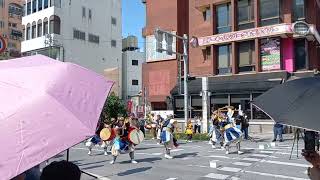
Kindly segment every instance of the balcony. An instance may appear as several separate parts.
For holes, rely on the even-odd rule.
[[[22,53],[38,49],[42,49],[49,46],[49,45],[45,43],[47,39],[46,36],[41,36],[36,38],[24,41],[21,42],[21,51]],[[62,39],[61,35],[53,34],[51,34],[54,44],[53,42],[52,46],[56,46],[62,44],[61,38]]]

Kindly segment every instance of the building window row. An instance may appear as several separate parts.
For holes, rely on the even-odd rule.
[[[9,6],[8,10],[9,16],[10,17],[19,16],[17,17],[22,17],[23,15],[23,10],[22,6],[19,5],[14,3],[10,3]]]
[[[94,43],[99,44],[100,40],[99,42],[99,36],[91,34],[89,34],[88,37],[89,42],[90,42]]]
[[[86,33],[82,31],[75,29],[73,31],[73,35],[74,39],[85,40],[86,40]]]
[[[3,8],[4,6],[4,0],[0,0],[0,7]]]
[[[82,6],[82,18],[86,18],[86,7]],[[92,20],[92,15],[93,17],[92,13],[92,9],[89,9],[88,7],[88,19],[91,20]]]
[[[4,28],[5,26],[5,25],[4,21],[1,21],[0,19],[0,29]]]
[[[259,26],[265,26],[282,23],[281,5],[282,1],[278,0],[258,0],[259,16],[260,23]],[[237,0],[236,13],[236,22],[237,30],[242,30],[251,28],[255,27],[254,19],[255,21],[254,8],[255,8],[254,4],[254,0]],[[231,3],[226,3],[224,4],[220,4],[215,6],[216,10],[216,15],[215,13],[216,21],[216,33],[225,33],[231,31],[231,20],[232,12]],[[293,16],[294,21],[299,20],[304,20],[306,15],[305,14],[305,0],[293,0],[292,6]],[[203,11],[203,17],[205,21],[209,20],[211,16],[211,12],[210,7],[206,7]]]
[[[49,7],[56,7],[60,8],[61,6],[61,0],[28,0],[25,6],[27,6],[23,9],[25,9],[25,15],[29,15],[33,13],[35,13],[44,9],[47,9]]]
[[[35,22],[35,21],[31,24],[27,24],[25,34],[25,39],[28,40],[43,36],[47,34],[60,34],[61,26],[61,21],[59,17],[55,15],[51,16],[48,21],[48,17],[43,20],[38,20],[38,22]]]

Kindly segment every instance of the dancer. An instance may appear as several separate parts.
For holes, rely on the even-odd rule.
[[[88,150],[88,155],[92,155],[92,148],[97,145],[102,144],[102,141],[100,137],[100,134],[101,130],[107,125],[103,122],[99,122],[98,127],[97,125],[97,129],[94,136],[87,140],[88,141],[84,144],[88,147],[89,152]],[[106,155],[106,151],[105,149],[105,153]]]
[[[129,119],[123,120],[125,119],[121,118],[118,123],[117,127],[115,128],[117,132],[117,137],[115,138],[113,146],[111,151],[113,156],[113,160],[109,164],[114,164],[116,160],[120,153],[121,154],[128,153],[133,164],[137,164],[138,162],[134,160],[134,146],[141,142],[143,139],[143,134],[137,127],[130,125],[130,120]],[[130,134],[131,132],[135,132],[138,133],[134,135],[134,137],[139,139],[135,141],[136,143],[135,145],[132,141],[134,140],[130,140]],[[131,124],[135,124],[132,120]],[[134,121],[135,123],[135,118]]]
[[[236,143],[238,154],[242,154],[244,153],[240,151],[240,144],[242,136],[242,134],[241,130],[235,127],[234,119],[234,109],[232,106],[228,106],[230,107],[227,107],[227,112],[226,116],[222,114],[220,125],[222,127],[222,131],[224,135],[224,139],[225,141],[224,145],[226,149],[226,154],[229,154],[230,144],[232,143]]]
[[[220,142],[221,148],[224,148],[223,139],[223,135],[221,133],[219,124],[220,122],[219,118],[218,111],[214,111],[211,117],[211,124],[212,124],[210,128],[208,136],[210,137],[210,141],[212,145],[212,148],[215,149],[216,147],[216,143]]]
[[[165,156],[163,156],[167,159],[171,159],[173,158],[170,154],[170,152],[171,148],[176,147],[178,147],[177,140],[173,135],[175,127],[176,127],[177,121],[173,119],[167,119],[163,124],[161,135],[161,141],[164,145],[165,149]]]

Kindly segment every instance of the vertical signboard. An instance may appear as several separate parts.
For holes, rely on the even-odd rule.
[[[262,70],[265,71],[280,70],[281,68],[281,63],[280,44],[280,39],[278,38],[276,39],[265,39],[261,41],[261,60]]]

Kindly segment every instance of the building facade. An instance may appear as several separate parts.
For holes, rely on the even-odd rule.
[[[316,26],[320,31],[320,17],[316,15],[320,13],[320,5],[317,1],[299,0],[197,0],[190,0],[186,10],[180,10],[186,6],[177,8],[172,14],[181,11],[188,11],[187,21],[188,27],[187,31],[190,38],[194,37],[198,46],[189,48],[189,74],[197,79],[189,82],[189,112],[191,116],[202,114],[203,99],[200,95],[202,94],[202,81],[200,77],[208,77],[209,109],[213,110],[231,104],[237,108],[241,106],[253,121],[267,121],[268,117],[262,112],[249,104],[249,102],[269,89],[290,79],[314,75],[320,67],[320,52],[319,45],[311,36],[305,37],[294,35],[291,26],[295,21],[303,21]],[[177,84],[174,88],[169,87],[170,93],[166,94],[173,104],[173,109],[177,117],[183,117],[183,96],[179,95],[179,88]],[[146,0],[147,12],[156,1]],[[155,17],[155,13],[161,16],[159,12],[152,12],[146,16]],[[165,63],[164,68],[172,65]],[[157,24],[157,22],[146,22],[150,24]],[[171,76],[172,81],[178,76]],[[158,26],[163,28],[160,20]],[[166,16],[171,13],[167,10]]]
[[[0,0],[0,35],[5,41],[6,48],[5,52],[1,53],[0,56],[0,60],[3,59],[8,59],[21,56],[21,42],[23,34],[22,31],[23,31],[23,27],[21,23],[23,14],[23,7],[24,1],[22,0]]]
[[[49,56],[58,60],[75,63],[103,74],[105,69],[113,68],[117,68],[121,69],[122,28],[121,11],[121,1],[117,0],[110,0],[106,1],[92,0],[89,1],[85,0],[70,1],[62,0],[25,0],[25,15],[22,19],[22,23],[24,27],[24,39],[21,50],[28,55],[37,54],[37,53]],[[121,76],[118,80],[121,81]]]
[[[124,100],[128,100],[132,97],[139,96],[137,95],[141,94],[142,88],[142,65],[145,61],[145,53],[139,51],[137,37],[133,36],[129,36],[123,40],[122,66],[122,74],[123,72],[122,79],[123,77],[122,84],[123,98]]]

